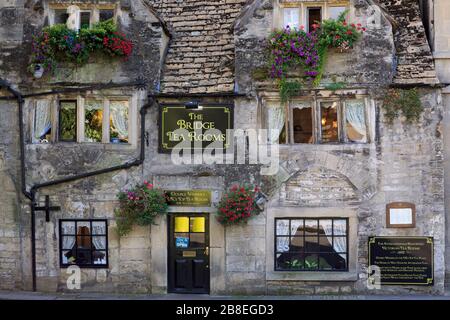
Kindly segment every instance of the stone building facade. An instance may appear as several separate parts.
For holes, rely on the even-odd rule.
[[[437,75],[433,56],[421,18],[419,2],[414,0],[335,0],[312,1],[306,0],[225,0],[209,1],[187,0],[102,0],[98,1],[4,0],[0,3],[0,134],[0,290],[32,290],[34,281],[37,291],[68,291],[67,280],[73,274],[63,265],[65,252],[62,221],[79,225],[106,222],[106,228],[100,227],[99,245],[106,254],[106,265],[81,268],[81,290],[95,292],[165,293],[174,291],[171,254],[172,217],[197,214],[207,218],[209,234],[206,241],[208,261],[203,277],[207,284],[203,289],[211,294],[301,294],[356,293],[387,294],[442,293],[445,285],[446,259],[446,216],[444,192],[444,93]],[[345,106],[352,103],[362,106],[366,127],[362,143],[350,143],[348,139],[327,144],[316,120],[310,143],[295,143],[294,127],[287,143],[279,145],[280,168],[275,176],[261,175],[261,165],[215,164],[174,165],[169,154],[160,152],[160,105],[182,105],[194,101],[207,105],[233,105],[235,129],[271,129],[274,123],[270,109],[283,105],[275,81],[254,76],[266,63],[266,41],[272,30],[282,28],[285,23],[285,9],[295,9],[300,21],[318,11],[324,19],[331,17],[336,8],[349,10],[348,19],[368,29],[349,52],[329,52],[322,83],[316,88],[304,88],[287,103],[286,129],[299,111],[330,102]],[[38,78],[28,71],[32,37],[67,13],[77,22],[88,11],[90,25],[97,21],[103,11],[111,12],[118,26],[134,43],[133,53],[129,60],[93,59],[80,68],[62,64],[54,76]],[[434,242],[432,261],[434,281],[431,285],[383,285],[375,291],[368,287],[368,239],[375,236],[406,237],[432,237]],[[114,211],[118,204],[116,193],[145,180],[164,190],[209,190],[212,198],[209,206],[170,206],[170,217],[162,217],[152,227],[135,227],[129,235],[118,238]],[[323,219],[335,226],[345,221],[344,233],[333,228],[333,258],[346,266],[335,270],[280,270],[280,257],[289,252],[279,249],[281,225],[287,221],[317,222],[320,226]],[[216,206],[223,194],[234,184],[260,185],[267,198],[263,211],[245,225],[223,227],[215,218]],[[128,112],[128,143],[112,143],[110,133],[105,133],[95,141],[89,141],[84,120],[93,100],[101,104],[104,113],[111,112],[113,103],[126,104]],[[382,105],[386,88],[417,88],[424,111],[416,123],[408,123],[402,115],[391,123],[385,116]],[[416,222],[414,228],[388,228],[386,224],[386,205],[394,202],[407,202],[415,205]],[[66,102],[71,102],[78,119],[75,141],[62,141],[57,129],[60,125],[60,112]],[[44,141],[35,141],[36,111],[46,105],[52,129]],[[47,222],[45,212],[31,209],[30,198],[35,198],[37,206],[44,206],[47,195],[50,204],[61,209],[51,211]],[[330,89],[329,84],[344,83],[344,88]],[[103,120],[104,128],[113,125]]]

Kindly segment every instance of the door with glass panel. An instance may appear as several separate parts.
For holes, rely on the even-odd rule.
[[[173,214],[169,215],[169,239],[168,243],[169,247],[168,262],[168,291],[171,293],[209,293],[210,282],[209,261],[209,218],[208,214],[186,214]]]

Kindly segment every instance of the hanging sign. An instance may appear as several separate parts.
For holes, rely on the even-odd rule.
[[[369,237],[369,265],[380,267],[381,285],[419,285],[432,286],[434,282],[434,242],[432,237]]]
[[[169,190],[165,192],[168,206],[197,207],[211,207],[211,191],[207,190]]]
[[[230,143],[227,134],[227,129],[233,129],[233,105],[213,105],[209,104],[201,105],[195,108],[189,108],[183,105],[163,105],[160,106],[159,133],[159,149],[160,153],[170,153],[177,146],[184,149],[189,148],[192,150],[202,150],[214,143],[215,149],[218,144],[224,146],[218,149],[227,149]]]

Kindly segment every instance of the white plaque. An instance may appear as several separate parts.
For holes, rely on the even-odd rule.
[[[393,225],[409,225],[413,224],[413,212],[411,208],[391,208],[390,211],[390,224]]]

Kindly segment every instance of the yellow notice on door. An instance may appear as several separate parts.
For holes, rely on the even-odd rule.
[[[192,220],[192,227],[191,232],[198,233],[205,233],[205,218],[203,217],[194,217],[196,218],[191,218]]]
[[[189,217],[175,217],[175,232],[178,233],[188,233],[189,231]]]

